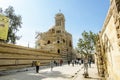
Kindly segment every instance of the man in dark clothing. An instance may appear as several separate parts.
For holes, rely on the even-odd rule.
[[[36,69],[36,73],[39,73],[39,70],[40,62],[38,61],[35,62]]]
[[[68,65],[70,65],[70,61],[68,59]]]

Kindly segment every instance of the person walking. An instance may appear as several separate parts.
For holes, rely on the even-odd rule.
[[[74,64],[75,62],[76,61],[72,60],[72,65],[74,68]]]
[[[88,73],[88,59],[86,55],[83,62],[84,62],[84,74],[83,74],[85,78],[89,76]]]
[[[39,73],[39,69],[40,63],[39,61],[35,61],[36,71],[36,73]]]
[[[53,71],[54,63],[53,59],[52,61],[51,59],[50,64],[51,71]]]
[[[68,65],[70,65],[70,60],[68,60]]]
[[[62,58],[60,61],[60,66],[62,66],[63,62]]]
[[[79,65],[81,65],[81,60],[78,61]]]

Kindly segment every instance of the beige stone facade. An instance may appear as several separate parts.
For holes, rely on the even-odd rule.
[[[66,59],[70,60],[72,57],[72,52],[73,48],[72,41],[72,35],[65,30],[65,18],[63,14],[61,13],[59,13],[55,15],[55,25],[46,32],[41,33],[37,35],[36,40],[36,48],[39,49],[47,50],[51,52],[56,52],[54,53],[60,54],[62,55],[64,59]]]
[[[97,59],[98,71],[99,75],[105,77],[105,79],[110,80],[120,80],[120,0],[110,0],[110,7],[105,21],[102,29],[100,33],[99,34],[98,38],[97,51]]]
[[[51,53],[47,51],[44,51],[32,48],[25,47],[12,44],[8,44],[2,43],[0,41],[0,71],[9,70],[13,69],[22,68],[34,66],[34,62],[37,61],[41,62],[40,63],[40,67],[41,66],[49,65],[50,61],[53,60],[53,56],[54,58],[54,60],[58,60],[62,59],[61,56],[61,55],[55,53]]]

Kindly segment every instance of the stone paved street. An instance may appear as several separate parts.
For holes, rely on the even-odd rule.
[[[84,78],[83,76],[84,70],[83,69],[76,74],[78,75],[74,75],[76,76],[71,80],[104,80],[104,79],[98,76],[97,67],[96,65],[92,65],[92,67],[88,69],[89,77],[88,78]]]
[[[97,69],[95,65],[93,63],[91,68],[89,68],[89,78],[84,78],[83,75],[83,71],[84,73],[83,69],[83,65],[79,66],[81,65],[75,65],[74,67],[70,65],[71,66],[66,65],[55,67],[54,67],[52,72],[51,69],[47,67],[48,68],[43,68],[38,72],[40,73],[36,73],[35,71],[35,68],[29,69],[28,70],[28,71],[23,70],[25,71],[15,72],[11,72],[7,74],[7,73],[5,74],[1,73],[0,78],[0,80],[57,80],[55,79],[60,80],[102,80],[98,77],[97,73]]]

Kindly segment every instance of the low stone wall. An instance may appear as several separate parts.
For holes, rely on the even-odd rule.
[[[54,57],[54,60],[58,60],[62,58],[61,57],[59,54],[55,53],[51,53],[47,51],[43,51],[31,48],[29,48],[21,46],[10,44],[8,44],[0,43],[0,71],[5,70],[9,70],[14,69],[27,67],[34,66],[33,63],[35,61],[40,61],[41,66],[46,65],[48,65],[51,59],[52,60]]]

